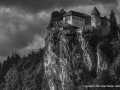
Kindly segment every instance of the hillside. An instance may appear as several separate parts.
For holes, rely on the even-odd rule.
[[[44,49],[39,49],[37,52],[33,51],[32,52],[27,55],[29,56],[24,56],[23,58],[19,58],[21,57],[17,54],[13,55],[10,57],[8,57],[6,61],[4,61],[0,69],[0,85],[1,83],[0,87],[0,90],[50,90],[46,88],[48,87],[46,81],[46,80],[44,76],[44,70],[43,63]]]

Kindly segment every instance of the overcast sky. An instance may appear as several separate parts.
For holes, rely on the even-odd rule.
[[[46,35],[46,28],[48,24],[50,19],[50,15],[53,10],[59,10],[63,7],[66,11],[73,10],[81,12],[88,14],[91,14],[92,11],[95,6],[96,6],[101,13],[101,15],[107,15],[109,18],[110,10],[112,9],[114,10],[118,19],[118,23],[120,20],[120,16],[119,18],[120,12],[120,1],[118,0],[0,0],[0,60],[1,62],[6,59],[7,56],[12,54],[13,53],[17,53],[21,55],[22,57],[25,53],[26,55],[30,50],[39,49],[40,47],[44,47],[44,43],[45,43],[44,39]]]

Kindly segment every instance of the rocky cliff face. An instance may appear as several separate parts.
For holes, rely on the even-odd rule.
[[[96,67],[95,58],[94,52],[92,51],[91,46],[89,46],[88,42],[83,39],[85,38],[81,38],[79,35],[79,34],[76,29],[70,26],[67,26],[62,29],[64,30],[60,30],[60,28],[52,28],[48,30],[48,38],[47,36],[46,41],[45,62],[44,62],[46,77],[47,77],[50,89],[51,90],[77,90],[80,86],[81,84],[86,82],[80,82],[83,81],[84,81],[84,77],[86,77],[90,78],[91,81],[92,79],[88,73],[94,69]]]
[[[102,53],[101,50],[97,50],[97,74],[99,75],[100,72],[104,70],[107,70],[108,66],[107,57],[106,58],[105,54]]]
[[[98,84],[93,82],[99,81],[102,76],[104,73],[109,74],[108,70],[110,70],[113,65],[115,56],[113,54],[111,49],[112,47],[111,40],[105,40],[109,38],[107,37],[98,37],[89,32],[89,33],[80,34],[76,27],[65,25],[63,27],[59,27],[58,23],[57,23],[51,27],[48,28],[48,32],[47,34],[45,48],[44,61],[45,75],[48,81],[49,86],[50,90],[86,90],[90,89],[83,86],[85,85],[89,85]],[[109,82],[105,82],[106,85]],[[111,76],[112,77],[113,77],[112,73]]]

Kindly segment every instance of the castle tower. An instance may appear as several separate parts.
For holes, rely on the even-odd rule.
[[[92,20],[91,21],[91,25],[95,27],[95,28],[100,27],[101,27],[101,24],[100,13],[97,9],[96,7],[95,7],[92,12],[91,14]]]

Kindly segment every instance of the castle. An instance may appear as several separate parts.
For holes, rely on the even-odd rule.
[[[95,7],[92,12],[91,15],[89,15],[82,13],[74,11],[70,11],[63,16],[63,21],[69,23],[67,24],[80,28],[77,30],[83,31],[81,32],[86,31],[86,32],[88,31],[92,32],[98,35],[99,36],[104,36],[109,34],[110,32],[109,26],[110,24],[109,20],[106,16],[102,17],[101,17],[100,13],[97,9],[96,7]]]

